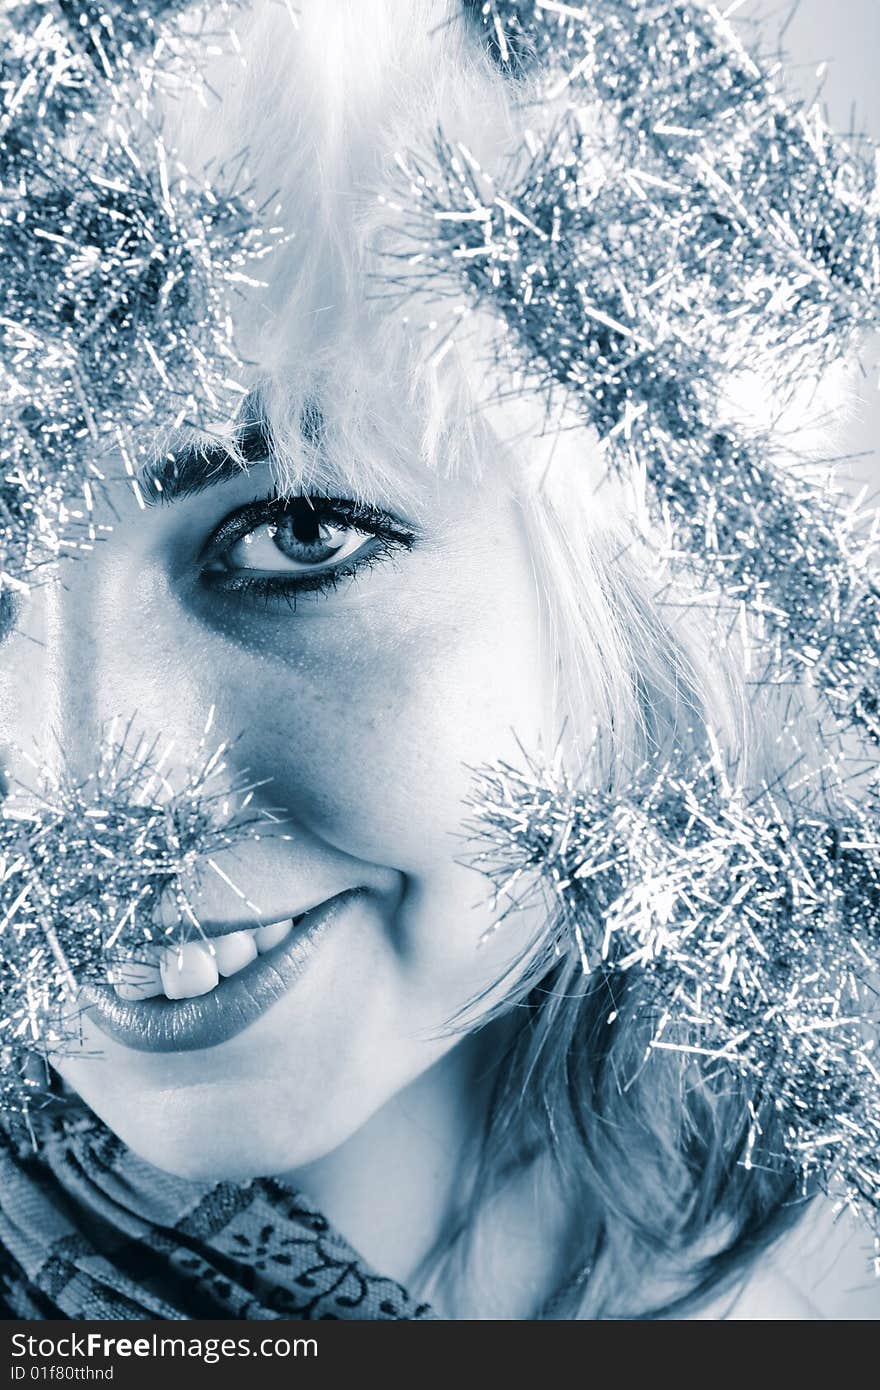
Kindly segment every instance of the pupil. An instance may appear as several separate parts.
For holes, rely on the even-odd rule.
[[[313,547],[322,542],[322,524],[317,511],[304,500],[298,500],[289,504],[276,523],[276,541],[283,550],[286,545]]]

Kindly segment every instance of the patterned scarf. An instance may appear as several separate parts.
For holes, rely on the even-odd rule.
[[[37,1150],[22,1120],[7,1115],[0,1126],[0,1316],[37,1319],[274,1319],[414,1320],[437,1317],[427,1304],[415,1302],[399,1284],[372,1271],[303,1196],[274,1178],[242,1183],[197,1184],[171,1176],[140,1160],[76,1098],[61,1100],[36,1116]]]

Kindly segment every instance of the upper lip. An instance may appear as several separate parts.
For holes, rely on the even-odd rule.
[[[198,925],[198,937],[211,939],[242,931],[252,931],[261,927],[290,920],[296,921],[314,911],[328,901],[340,895],[331,893],[316,899],[291,911],[272,914],[267,912],[241,921],[214,920],[201,916],[194,907],[193,914]],[[164,923],[161,932],[157,931],[154,939],[173,939],[176,927],[181,926],[185,928],[187,936],[194,934],[196,930],[192,920],[186,915],[181,915],[176,923]]]
[[[190,999],[172,1000],[162,998],[134,1003],[118,998],[109,985],[84,985],[82,1002],[86,1012],[102,1030],[131,1049],[148,1052],[193,1051],[218,1045],[245,1029],[288,991],[305,969],[315,942],[349,905],[364,895],[365,889],[355,887],[318,903],[311,922],[304,922],[299,933],[295,931],[269,955],[260,957],[224,982],[223,988]],[[227,923],[215,936],[244,929]]]
[[[295,921],[321,906],[324,900],[310,907],[281,916],[267,917],[234,923],[205,922],[195,914],[199,925],[199,938],[215,939],[225,935],[243,931],[252,931],[261,927],[290,920]],[[180,920],[185,927],[194,929],[192,923],[185,917]],[[169,938],[173,937],[173,928],[164,934]]]

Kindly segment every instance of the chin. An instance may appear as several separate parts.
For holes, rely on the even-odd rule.
[[[345,1140],[368,1116],[368,1112],[353,1117],[324,1096],[316,1105],[314,1091],[298,1096],[296,1087],[280,1087],[277,1079],[262,1085],[258,1081],[158,1087],[109,1085],[87,1061],[78,1065],[67,1060],[57,1068],[89,1108],[140,1158],[175,1177],[195,1182],[246,1181],[255,1177],[279,1174],[321,1158]]]
[[[278,1110],[268,1105],[246,1110],[237,1105],[234,1115],[222,1103],[206,1104],[184,1097],[180,1108],[165,1101],[162,1125],[145,1123],[144,1113],[100,1116],[131,1150],[155,1167],[186,1180],[202,1182],[243,1182],[257,1177],[274,1175],[319,1159],[338,1144],[337,1136],[328,1133],[326,1124],[300,1127],[295,1133],[278,1123]]]

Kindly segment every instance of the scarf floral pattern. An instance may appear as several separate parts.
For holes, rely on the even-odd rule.
[[[66,1097],[33,1118],[34,1137],[21,1119],[6,1115],[0,1125],[0,1313],[12,1318],[117,1319],[344,1319],[348,1320],[433,1319],[436,1315],[428,1304],[416,1302],[401,1285],[372,1271],[304,1196],[277,1179],[263,1178],[241,1183],[198,1184],[166,1174],[137,1157],[78,1100]]]

